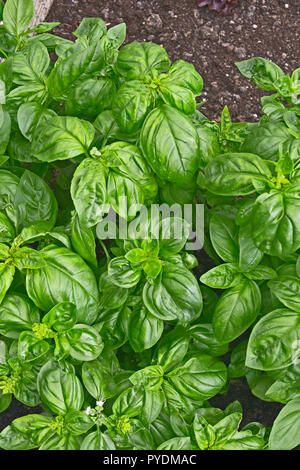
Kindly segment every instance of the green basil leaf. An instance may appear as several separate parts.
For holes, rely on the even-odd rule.
[[[247,352],[246,365],[254,369],[267,370],[281,369],[290,365],[298,359],[300,355],[299,346],[300,337],[299,318],[300,314],[286,309],[279,309],[273,311],[262,317],[253,329],[250,337]]]
[[[200,289],[196,280],[192,273],[184,267],[165,262],[160,276],[152,283],[146,282],[143,291],[143,298],[145,305],[152,315],[160,319],[165,320],[171,320],[178,319],[186,321],[191,321],[195,319],[200,315],[202,308],[202,297]]]
[[[95,131],[91,123],[74,117],[64,116],[50,118],[45,122],[40,124],[35,130],[32,140],[32,154],[38,159],[45,162],[51,162],[57,160],[63,160],[73,158],[81,154],[87,154],[89,148],[93,140]]]
[[[88,263],[95,268],[97,268],[98,264],[96,253],[96,248],[95,237],[92,229],[86,226],[80,222],[78,215],[76,215],[72,218],[71,225],[71,239],[72,245],[75,251]]]
[[[73,303],[69,302],[61,302],[54,307],[43,317],[42,322],[52,329],[58,332],[62,332],[70,329],[74,327],[76,323],[77,319],[77,314],[76,307]]]
[[[155,71],[160,72],[166,72],[170,66],[170,61],[166,52],[161,46],[148,42],[133,42],[125,46],[120,50],[117,61],[116,66],[117,71],[120,75],[128,80],[138,79]]]
[[[201,354],[196,357],[194,357],[189,360],[182,366],[168,373],[166,377],[171,383],[174,388],[181,394],[191,399],[199,401],[208,399],[214,396],[226,385],[227,373],[225,364],[210,356],[205,354]]]
[[[48,78],[48,89],[51,96],[57,100],[64,100],[71,87],[76,85],[79,82],[96,72],[101,71],[104,64],[104,53],[100,43],[95,41],[93,44],[58,61]]]
[[[13,266],[9,265],[1,264],[0,262],[0,305],[3,300],[6,294],[6,293],[10,286],[13,280],[15,272],[15,268]]]
[[[272,173],[264,161],[258,155],[247,153],[227,153],[218,156],[209,162],[204,171],[204,180],[210,192],[220,195],[227,196],[234,196],[247,195],[255,192],[254,181],[265,181],[272,177]]]
[[[26,288],[29,296],[40,309],[47,312],[61,302],[71,302],[75,304],[77,309],[78,321],[88,324],[94,323],[98,315],[99,301],[99,293],[95,277],[92,271],[78,255],[65,248],[59,248],[52,245],[45,248],[40,252],[44,255],[46,266],[40,269],[28,270],[26,277]]]
[[[130,288],[135,286],[139,281],[141,277],[141,271],[132,269],[129,261],[125,257],[121,256],[115,258],[111,260],[108,266],[108,274],[110,278],[112,283],[122,288]]]
[[[93,432],[88,434],[84,439],[81,446],[81,450],[115,450],[115,444],[107,434],[103,433],[99,430]]]
[[[4,7],[3,12],[3,19],[4,25],[7,31],[11,34],[18,37],[24,32],[29,25],[34,15],[34,5],[32,0],[7,0]]]
[[[164,326],[163,321],[159,319],[154,316],[144,307],[134,309],[134,311],[130,318],[128,333],[129,342],[131,346],[135,352],[141,352],[148,349],[152,348],[159,340],[163,332]]]
[[[14,204],[16,208],[17,224],[19,229],[29,226],[36,222],[43,222],[49,231],[54,227],[57,216],[57,202],[52,192],[47,184],[37,175],[27,170],[25,170],[18,185],[15,195]]]
[[[100,336],[97,332],[95,328],[82,324],[78,324],[69,330],[65,334],[67,339],[70,345],[70,355],[75,359],[82,361],[89,361],[93,360],[97,358],[101,352],[104,346]]]
[[[216,288],[225,289],[232,287],[234,287],[240,283],[242,279],[242,275],[240,273],[237,265],[233,263],[227,263],[215,267],[205,273],[201,276],[200,281],[212,288]]]
[[[96,225],[97,223],[101,221],[105,212],[105,204],[107,200],[106,191],[106,176],[104,167],[100,161],[89,158],[87,158],[79,165],[74,174],[71,185],[71,196],[80,220],[83,225],[89,227]]]
[[[300,430],[299,428],[300,422],[299,418],[300,414],[300,398],[296,398],[288,403],[280,412],[274,422],[271,432],[269,440],[269,448],[272,450],[290,450],[294,448],[299,444],[300,440]]]
[[[159,178],[165,181],[176,183],[182,186],[190,183],[199,165],[200,153],[200,146],[198,134],[192,123],[186,116],[175,109],[167,105],[162,105],[151,112],[147,117],[142,128],[140,144],[144,155],[149,165]]]
[[[126,82],[120,87],[114,99],[112,110],[117,122],[121,129],[123,131],[129,134],[135,133],[140,129],[149,110],[154,100],[153,97],[153,92],[150,87],[147,87],[142,81],[132,80],[133,81]]]
[[[70,411],[80,411],[83,404],[83,388],[78,378],[73,374],[62,369],[57,362],[52,360],[48,362],[41,368],[37,382],[38,391],[44,406],[55,414],[64,414]]]
[[[213,327],[216,338],[221,344],[228,343],[232,341],[243,333],[255,320],[259,312],[261,304],[261,296],[259,288],[254,281],[245,279],[239,284],[223,293],[218,302],[214,311],[213,318]]]

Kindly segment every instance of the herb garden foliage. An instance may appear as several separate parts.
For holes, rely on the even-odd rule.
[[[262,99],[262,119],[256,123],[232,123],[226,106],[219,123],[209,121],[197,108],[196,98],[202,93],[202,79],[192,65],[180,60],[172,64],[165,50],[156,44],[134,42],[122,47],[125,37],[124,23],[107,30],[105,23],[97,18],[84,19],[74,33],[75,43],[48,33],[58,23],[41,23],[33,29],[27,29],[34,13],[32,0],[8,0],[2,9],[0,89],[0,412],[8,408],[13,397],[29,406],[42,405],[43,412],[18,418],[0,433],[0,448],[10,449],[292,449],[300,443],[300,151],[299,101],[300,69],[287,76],[273,63],[258,57],[237,64],[240,72],[270,94]],[[158,240],[116,239],[104,244],[96,228],[111,206],[123,218],[135,204],[190,202],[205,204],[205,249],[217,266],[197,279],[192,271],[198,262],[193,254],[184,250],[189,228],[180,239],[164,239],[163,232],[177,223],[173,217],[161,220]],[[240,429],[242,410],[238,401],[223,410],[212,407],[209,400],[219,393],[225,394],[230,379],[245,376],[254,395],[267,402],[276,401],[284,405],[271,430],[253,422]],[[139,214],[135,210],[127,217],[139,225]],[[127,196],[128,208],[120,204],[121,196]]]

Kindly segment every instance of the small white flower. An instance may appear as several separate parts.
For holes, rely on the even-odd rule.
[[[99,406],[103,406],[105,402],[105,400],[99,400],[101,401],[96,401],[96,405]]]
[[[85,414],[89,415],[91,410],[91,406],[88,406],[86,410],[85,411],[84,410]]]

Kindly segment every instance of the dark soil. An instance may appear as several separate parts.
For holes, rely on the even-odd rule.
[[[211,119],[217,119],[226,103],[234,120],[256,121],[259,116],[260,97],[264,94],[248,80],[241,76],[235,66],[235,62],[256,56],[260,56],[274,61],[287,73],[300,66],[299,31],[300,0],[240,0],[232,15],[224,17],[206,8],[197,8],[197,0],[55,0],[46,21],[60,21],[61,25],[54,30],[56,34],[72,39],[72,33],[84,17],[100,17],[106,21],[109,27],[124,21],[127,25],[127,40],[153,41],[165,47],[172,60],[181,58],[193,63],[204,79],[204,87],[203,98],[208,100],[202,110]],[[222,408],[234,400],[238,400],[242,403],[244,411],[244,424],[254,420],[271,426],[282,405],[264,402],[252,395],[245,379],[232,380],[227,396],[214,397],[211,401],[212,405]],[[15,418],[28,413],[38,412],[33,408],[28,408],[15,401],[8,410],[0,415],[0,430]]]
[[[241,76],[234,64],[239,61],[256,56],[260,56],[275,62],[287,73],[300,66],[300,51],[297,45],[300,41],[299,19],[300,15],[300,0],[240,0],[230,16],[225,17],[205,7],[199,9],[197,0],[55,0],[46,21],[60,21],[61,25],[53,31],[69,39],[83,17],[102,17],[110,27],[124,21],[127,25],[127,41],[153,41],[165,47],[172,60],[183,59],[193,63],[204,79],[204,87],[203,98],[209,100],[202,110],[211,119],[217,119],[226,103],[235,120],[255,121],[259,115],[261,92],[247,79]]]

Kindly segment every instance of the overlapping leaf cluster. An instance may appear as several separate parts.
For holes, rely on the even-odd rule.
[[[289,75],[269,61],[257,58],[237,64],[242,73],[272,95],[262,98],[263,118],[257,123],[232,123],[226,106],[219,123],[210,121],[198,110],[197,97],[201,95],[202,79],[192,65],[180,60],[171,64],[165,49],[153,43],[135,42],[122,47],[126,31],[124,23],[109,29],[101,19],[85,18],[74,33],[74,43],[48,33],[58,23],[42,23],[28,30],[34,12],[32,0],[8,0],[3,10],[3,23],[0,27],[0,54],[4,59],[0,71],[0,412],[8,408],[13,397],[28,406],[42,405],[43,411],[16,419],[0,433],[0,447],[7,449],[241,449],[294,448],[300,441],[300,372],[298,367],[300,331],[300,282],[299,253],[300,244],[299,113],[300,69]],[[223,411],[212,406],[209,400],[219,393],[226,393],[230,379],[245,376],[253,393],[263,400],[286,403],[271,430],[256,422],[240,428],[242,406],[236,401]],[[201,202],[205,205],[205,251],[217,265],[197,279],[193,270],[198,264],[194,253],[185,249],[192,224],[172,215],[163,218],[157,204],[195,204]],[[156,207],[156,238],[134,237],[148,228],[140,210],[141,206]],[[112,210],[131,227],[126,237],[121,236],[115,221],[108,218]],[[118,235],[104,242],[103,221],[107,219]],[[179,224],[182,228],[182,237],[174,237]]]

